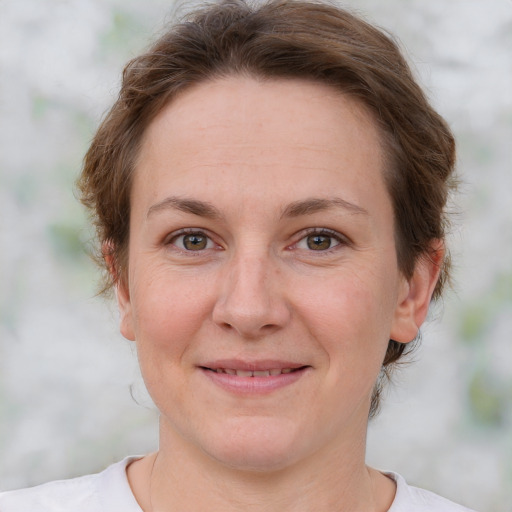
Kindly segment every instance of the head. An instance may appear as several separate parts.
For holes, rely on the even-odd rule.
[[[110,289],[126,279],[130,262],[128,256],[132,186],[144,136],[153,120],[175,99],[195,86],[227,77],[253,77],[259,80],[297,80],[320,84],[353,99],[369,114],[377,127],[385,162],[383,176],[393,209],[395,246],[398,268],[405,278],[410,278],[419,261],[432,258],[441,269],[432,298],[439,298],[449,275],[449,263],[447,254],[440,260],[437,254],[444,241],[446,225],[445,207],[449,192],[453,186],[454,140],[445,122],[432,108],[414,78],[396,43],[387,35],[359,18],[326,3],[276,0],[253,7],[240,0],[220,2],[194,12],[184,21],[171,27],[147,52],[131,61],[125,68],[119,97],[100,127],[87,153],[79,183],[83,203],[91,210],[96,225],[101,255],[99,260],[106,270],[104,291]],[[390,339],[382,366],[384,378],[412,346]],[[370,415],[377,411],[380,387],[378,382],[373,393]]]

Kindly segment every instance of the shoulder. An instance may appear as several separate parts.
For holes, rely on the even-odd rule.
[[[385,474],[396,482],[397,488],[395,499],[391,507],[388,512],[475,512],[465,507],[448,500],[429,491],[408,485],[403,477],[395,473],[386,472]]]
[[[73,510],[77,512],[87,511],[94,512],[101,510],[98,500],[97,483],[98,475],[90,475],[68,480],[55,481],[34,487],[0,493],[0,509],[4,512],[28,512],[37,510],[41,512],[54,512],[68,510]]]
[[[89,475],[67,480],[56,481],[30,488],[0,493],[0,511],[5,512],[67,512],[71,511],[78,512],[142,512],[131,492],[126,475],[126,465],[134,459],[127,458],[115,464],[100,473]]]

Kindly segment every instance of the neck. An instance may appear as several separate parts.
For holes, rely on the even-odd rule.
[[[162,423],[161,428],[161,446],[159,452],[146,460],[145,466],[147,497],[139,500],[146,512],[167,512],[173,510],[202,511],[206,509],[229,512],[243,510],[250,512],[264,510],[268,512],[310,512],[320,510],[327,510],[339,512],[360,511],[387,511],[394,497],[394,486],[390,480],[365,465],[365,430],[356,443],[352,437],[348,443],[338,443],[339,449],[325,453],[317,452],[306,460],[268,471],[257,471],[230,467],[201,452]]]

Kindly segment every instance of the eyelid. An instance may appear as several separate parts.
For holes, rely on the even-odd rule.
[[[323,227],[314,227],[310,228],[307,228],[296,234],[296,241],[289,246],[290,249],[297,249],[297,244],[307,237],[313,235],[321,235],[328,236],[334,239],[338,242],[335,246],[323,251],[318,251],[319,254],[323,253],[327,253],[335,249],[339,246],[345,246],[352,245],[352,241],[345,235],[332,229]],[[188,251],[176,245],[172,242],[181,236],[192,234],[198,234],[206,236],[216,247],[214,249],[223,249],[222,245],[216,241],[214,236],[212,236],[208,230],[203,228],[182,228],[172,232],[166,236],[163,241],[163,245],[173,245],[177,250],[188,253],[199,253],[205,251]],[[309,251],[313,253],[317,251]]]
[[[297,234],[297,241],[292,244],[291,247],[293,249],[297,249],[298,244],[307,237],[313,235],[321,235],[328,236],[334,239],[338,242],[335,246],[322,251],[316,251],[310,250],[309,252],[321,254],[326,254],[340,246],[345,246],[352,245],[352,241],[345,235],[339,232],[329,228],[319,227],[314,227],[312,228],[308,228],[302,231]]]
[[[212,249],[218,249],[223,247],[213,238],[209,231],[203,228],[181,228],[181,229],[174,231],[166,236],[163,241],[163,245],[167,246],[172,245],[175,249],[184,253],[198,255],[199,253],[207,251],[209,249],[205,249],[201,251],[189,251],[174,244],[175,240],[180,237],[192,234],[196,234],[204,236],[216,246]],[[209,248],[210,250],[213,248]]]

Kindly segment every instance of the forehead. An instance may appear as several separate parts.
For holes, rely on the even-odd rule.
[[[249,77],[229,77],[198,84],[182,92],[161,111],[147,128],[136,168],[134,188],[146,187],[149,175],[154,180],[161,180],[187,193],[186,189],[200,184],[202,191],[206,191],[228,173],[230,182],[234,180],[244,189],[250,188],[255,197],[259,191],[264,195],[270,190],[276,193],[294,190],[299,194],[307,193],[300,186],[315,188],[314,196],[327,195],[339,182],[350,195],[370,186],[382,186],[383,153],[379,131],[370,113],[357,101],[324,84],[298,80],[261,80]],[[153,188],[152,195],[158,196],[159,191]]]
[[[198,83],[178,93],[158,114],[146,130],[143,142],[143,147],[163,128],[185,135],[184,130],[192,128],[198,135],[221,136],[223,129],[232,129],[235,124],[238,129],[237,138],[239,142],[244,138],[265,130],[268,134],[278,125],[279,133],[290,140],[307,138],[313,145],[320,137],[325,143],[326,130],[320,128],[327,128],[334,137],[339,133],[340,123],[351,122],[351,130],[355,135],[363,131],[375,136],[373,142],[378,150],[380,143],[377,125],[368,109],[359,101],[325,84],[313,81],[296,79],[262,79],[254,77],[237,75]],[[282,122],[289,123],[284,132]],[[229,138],[233,140],[233,132]]]

